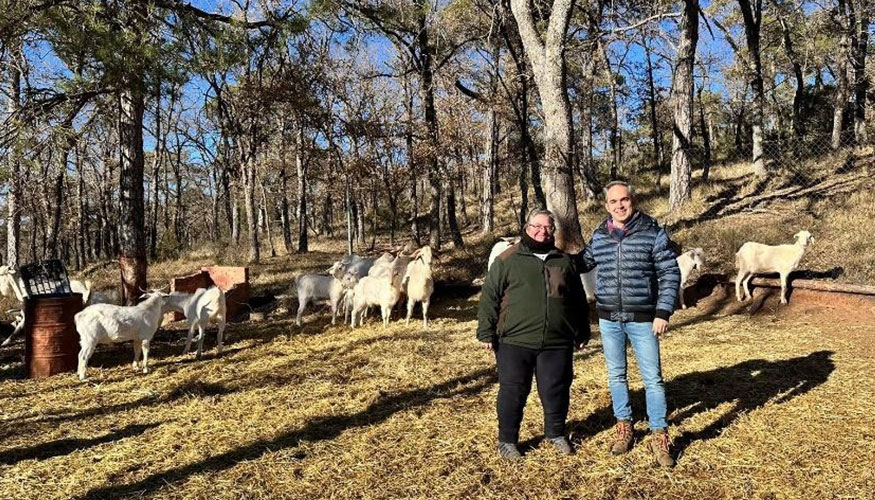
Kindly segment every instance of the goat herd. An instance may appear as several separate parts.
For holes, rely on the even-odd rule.
[[[428,245],[411,252],[405,249],[394,255],[388,251],[375,260],[351,254],[334,263],[325,274],[305,274],[298,277],[296,283],[298,305],[296,324],[301,326],[301,317],[310,303],[327,302],[332,312],[332,325],[336,322],[337,313],[341,311],[346,322],[347,316],[353,328],[361,325],[369,307],[380,307],[383,324],[388,325],[392,310],[404,295],[407,299],[407,324],[418,301],[422,304],[423,322],[428,327],[428,310],[434,288],[432,273],[432,250]],[[193,293],[150,291],[136,306],[120,306],[113,290],[93,290],[90,282],[71,280],[71,290],[82,294],[85,308],[75,315],[75,324],[80,340],[78,363],[78,377],[84,379],[87,364],[98,344],[133,341],[134,351],[133,368],[137,369],[142,354],[142,371],[146,374],[150,342],[161,324],[164,312],[173,311],[182,313],[190,326],[183,354],[189,352],[195,327],[199,331],[196,355],[201,357],[205,328],[210,323],[217,323],[217,351],[221,355],[226,317],[226,300],[224,292],[217,287],[201,288]],[[803,230],[794,235],[795,243],[773,246],[748,241],[736,253],[736,294],[739,301],[750,298],[749,283],[755,273],[779,273],[782,287],[781,302],[786,304],[787,277],[798,265],[806,248],[814,239],[808,231]],[[693,248],[679,255],[677,259],[681,274],[680,302],[683,308],[683,288],[692,271],[704,267],[705,256],[702,248]],[[0,294],[22,301],[24,296],[16,269],[0,265]],[[492,247],[487,267],[516,241],[512,238],[503,238]],[[595,270],[580,275],[589,301],[595,301]],[[13,309],[15,331],[2,345],[6,345],[23,327],[23,312]]]

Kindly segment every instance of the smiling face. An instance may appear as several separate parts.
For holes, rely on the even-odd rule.
[[[615,185],[608,189],[606,195],[606,209],[610,214],[614,222],[621,225],[628,221],[634,212],[635,208],[635,202],[633,197],[626,186],[620,185]]]
[[[545,214],[536,214],[527,222],[525,230],[527,235],[535,241],[541,243],[547,242],[553,238],[553,232],[555,229],[549,216]]]

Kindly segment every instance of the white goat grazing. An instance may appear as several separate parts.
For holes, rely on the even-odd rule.
[[[352,328],[362,324],[367,306],[380,306],[384,326],[388,326],[388,324],[392,309],[399,300],[401,295],[401,282],[410,257],[397,256],[393,261],[388,274],[379,276],[366,276],[360,279],[355,286],[353,296],[353,306],[351,324]]]
[[[142,366],[143,373],[148,373],[147,363],[150,343],[161,322],[162,310],[165,295],[157,292],[151,292],[140,304],[133,306],[119,306],[107,304],[97,304],[89,306],[74,316],[75,325],[80,338],[80,349],[78,363],[78,375],[81,381],[85,378],[87,364],[97,345],[103,343],[117,343],[132,340],[134,348],[133,367],[136,371],[141,351],[143,359]]]
[[[196,359],[201,357],[204,337],[204,329],[212,322],[217,323],[217,351],[220,356],[223,349],[223,335],[227,319],[226,315],[227,311],[225,294],[221,289],[215,286],[208,288],[198,288],[193,294],[182,292],[172,292],[165,301],[164,311],[171,310],[183,313],[189,325],[189,329],[183,354],[187,354],[190,350],[194,329],[197,328],[199,333],[197,343]]]
[[[676,258],[681,274],[679,290],[679,296],[681,307],[686,310],[684,300],[684,288],[692,270],[697,269],[701,272],[704,265],[704,252],[702,248],[697,247],[689,250],[683,253]]]
[[[432,277],[431,260],[432,262],[432,252],[430,246],[425,246],[413,253],[413,260],[407,265],[404,276],[402,280],[402,287],[406,290],[407,298],[407,310],[406,323],[408,325],[416,302],[421,302],[423,315],[424,327],[428,328],[428,309],[430,302],[430,298],[434,290],[434,283]]]
[[[332,311],[332,324],[336,324],[336,316],[340,302],[344,298],[345,292],[342,281],[330,275],[306,274],[298,277],[296,281],[297,297],[299,303],[296,320],[297,326],[301,326],[301,318],[306,307],[311,302],[315,303],[327,301]]]
[[[788,276],[798,265],[807,246],[814,241],[814,237],[806,229],[794,234],[795,243],[772,246],[751,242],[744,243],[736,254],[736,266],[738,273],[736,280],[736,294],[739,301],[750,298],[749,283],[755,273],[779,273],[781,284],[781,304],[787,304],[787,297],[786,292]],[[742,286],[744,292],[742,296]]]

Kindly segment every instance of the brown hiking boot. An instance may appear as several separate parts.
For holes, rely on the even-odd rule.
[[[665,430],[657,430],[652,432],[651,440],[649,444],[650,449],[653,454],[655,460],[660,466],[667,467],[671,467],[675,466],[675,462],[670,453],[670,440],[668,434]]]
[[[614,455],[619,455],[627,452],[631,449],[634,439],[632,422],[625,420],[618,420],[616,427],[616,438],[611,447],[611,453]]]

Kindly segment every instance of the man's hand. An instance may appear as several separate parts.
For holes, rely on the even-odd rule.
[[[658,337],[668,331],[669,325],[669,321],[659,318],[654,318],[652,325],[652,331],[654,335]]]
[[[492,342],[481,342],[481,346],[483,349],[491,351],[494,350]]]

